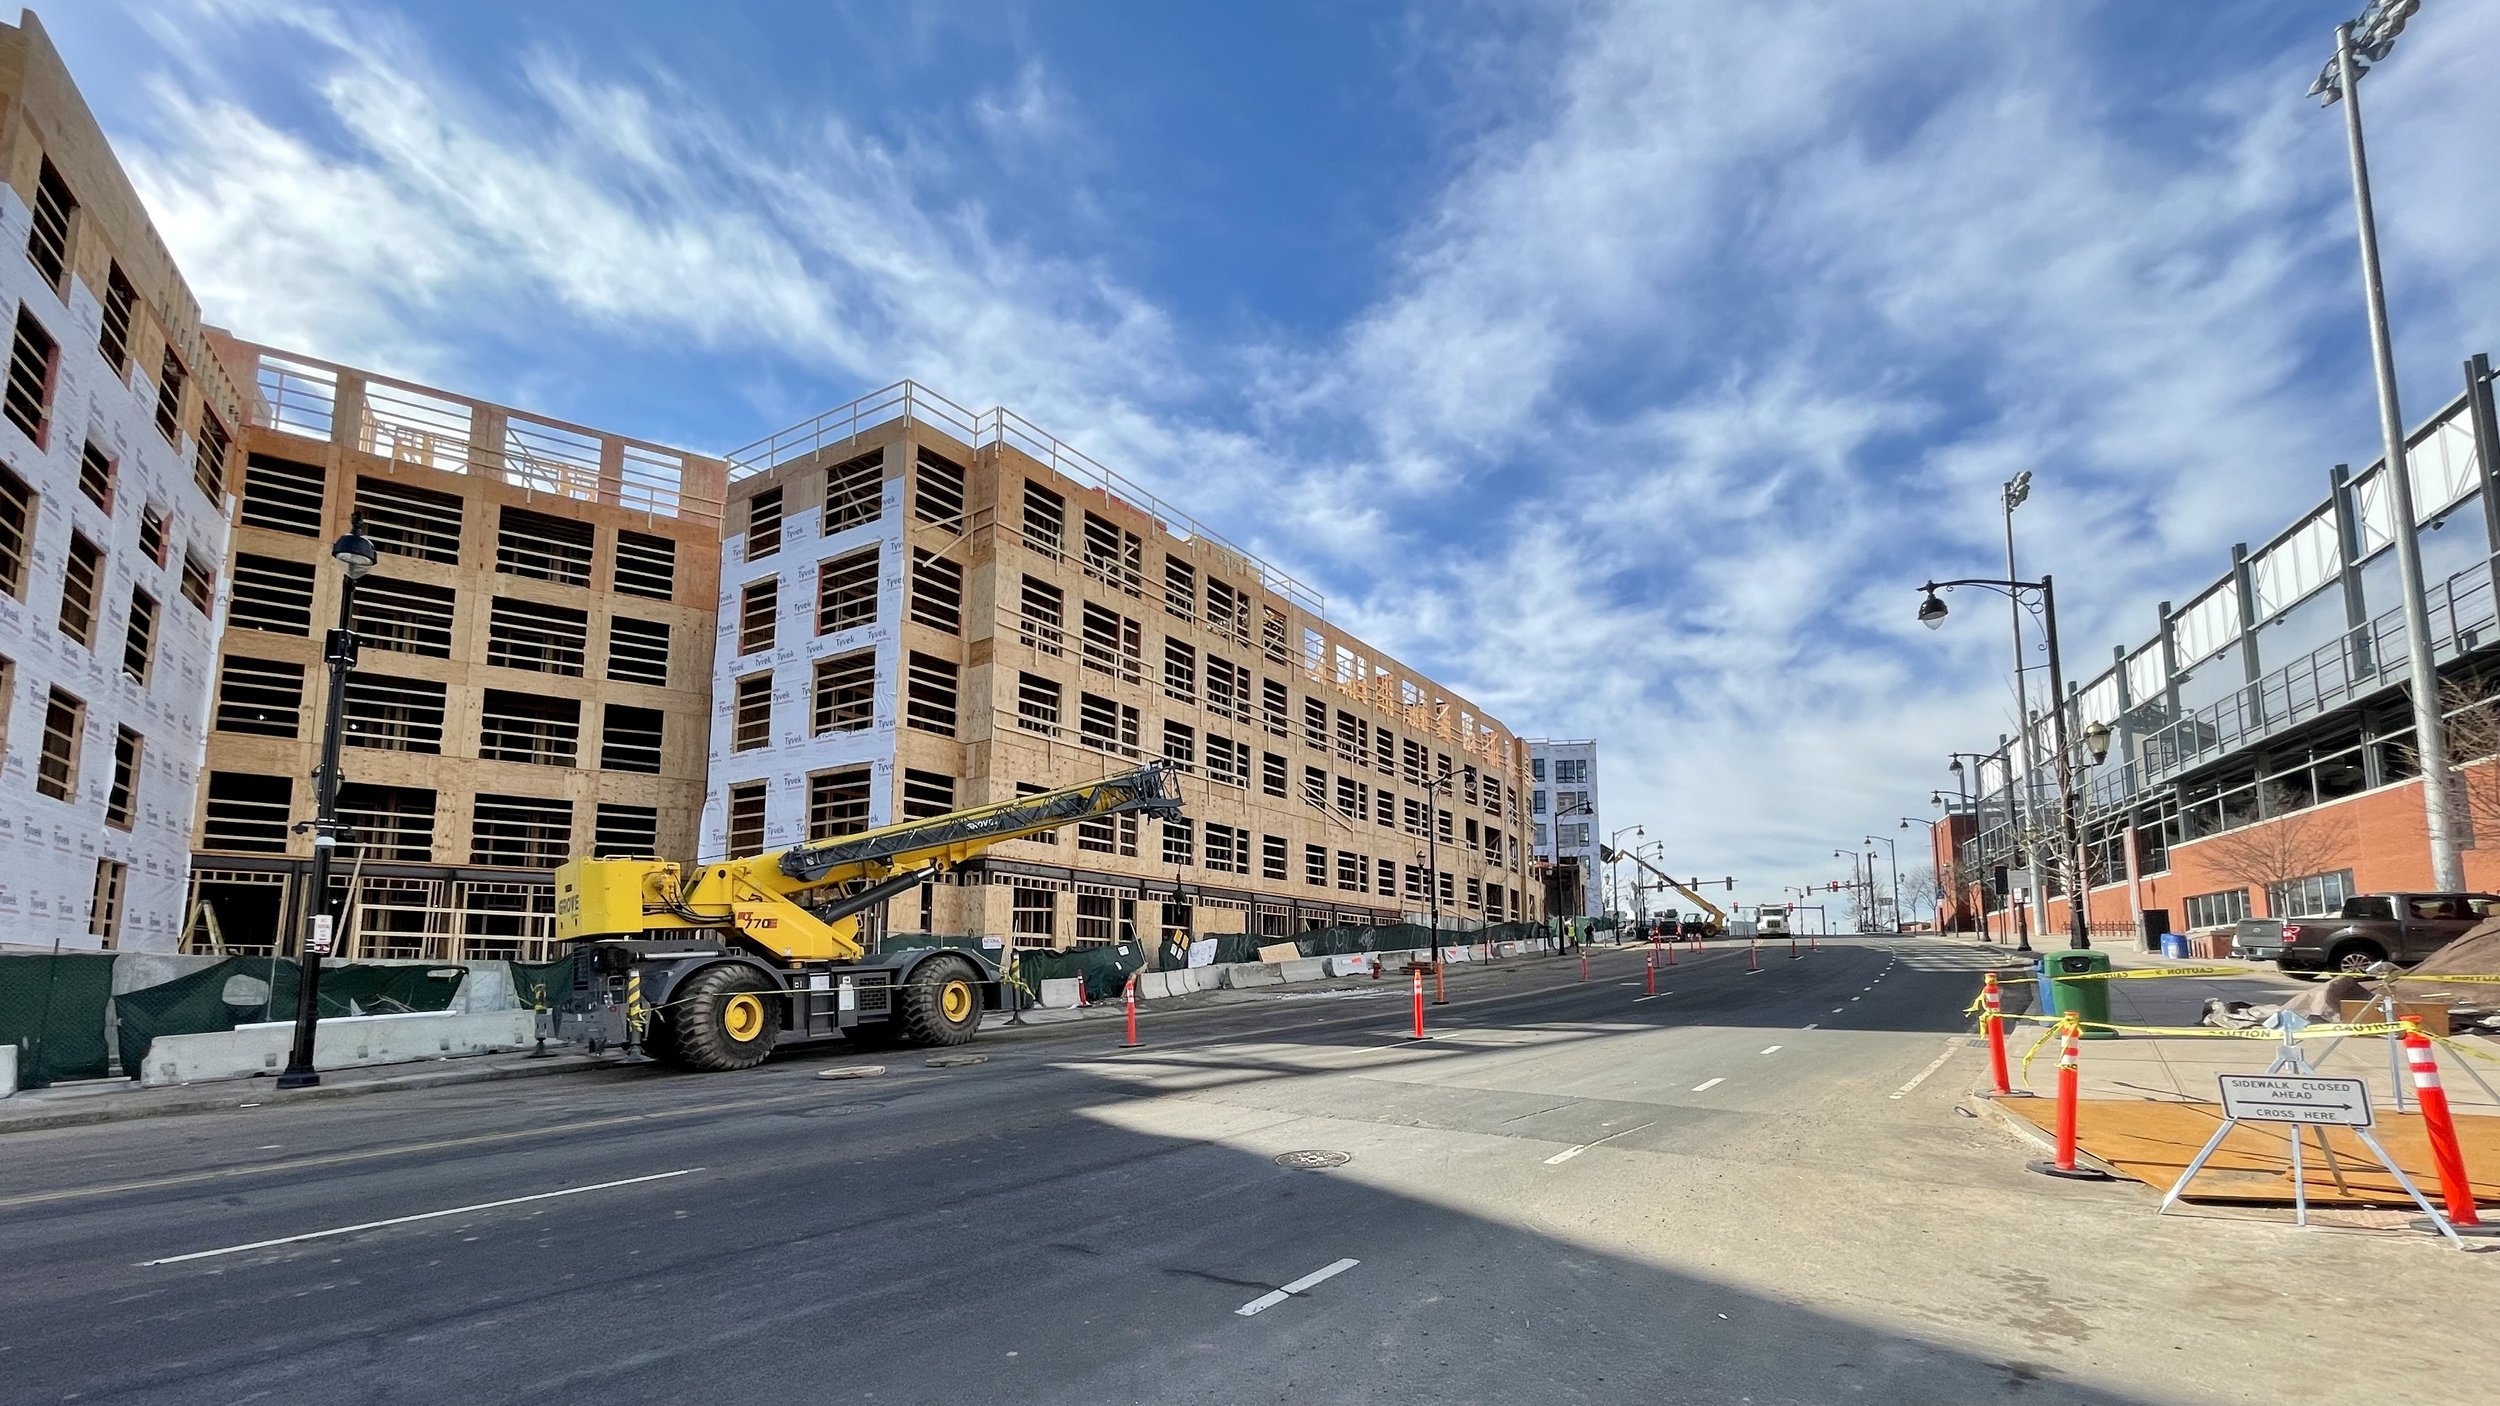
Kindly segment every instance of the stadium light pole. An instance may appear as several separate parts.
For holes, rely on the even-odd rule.
[[[336,808],[340,777],[344,687],[356,664],[360,641],[353,629],[353,603],[358,583],[378,562],[378,550],[361,532],[361,518],[352,516],[349,531],[335,540],[330,553],[343,572],[337,627],[328,632],[323,655],[331,673],[316,786],[310,885],[299,952],[299,989],[294,1037],[288,1063],[276,1082],[277,1089],[288,1090],[317,1086],[321,1080],[314,1066],[321,962],[335,941],[335,917],[328,910],[328,882],[339,835]]]
[[[2410,687],[2434,887],[2451,893],[2465,888],[2465,878],[2450,819],[2451,775],[2422,575],[2415,504],[2409,476],[2357,87],[2359,77],[2390,54],[2395,40],[2418,7],[2418,0],[2373,0],[2357,19],[2336,27],[2336,51],[2308,92],[2326,105],[2342,102],[2383,447],[2383,464],[2395,526],[2393,533],[2406,629]]]

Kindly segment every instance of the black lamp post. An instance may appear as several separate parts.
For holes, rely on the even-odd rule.
[[[331,670],[319,766],[314,775],[316,796],[309,898],[300,950],[299,995],[294,1040],[287,1067],[276,1082],[279,1089],[298,1089],[320,1084],[314,1063],[321,961],[333,945],[335,916],[329,911],[328,881],[340,830],[336,816],[345,684],[357,661],[359,640],[352,627],[353,601],[359,580],[373,569],[379,558],[374,544],[362,534],[359,516],[351,518],[350,529],[333,543],[330,553],[343,571],[337,626],[325,638],[324,660]]]
[[[1569,808],[1557,808],[1553,813],[1553,847],[1556,853],[1556,863],[1559,864],[1561,845],[1561,822],[1568,816],[1595,816],[1597,810],[1588,801],[1575,801]],[[1570,931],[1569,923],[1563,922],[1558,932],[1557,945],[1557,954],[1561,956],[1567,946],[1562,937]],[[1583,875],[1583,885],[1589,882],[1591,876]],[[1582,899],[1583,909],[1585,902],[1585,890]]]
[[[1458,774],[1445,769],[1437,779],[1426,785],[1427,816],[1426,821],[1427,847],[1426,855],[1427,883],[1430,905],[1431,960],[1437,972],[1441,959],[1439,942],[1441,903],[1439,877],[1437,866],[1438,793],[1444,788],[1453,786]],[[1444,989],[1437,984],[1435,1004],[1446,1004]]]
[[[2072,756],[2066,717],[2067,699],[2058,640],[2052,576],[2045,575],[2037,581],[1972,578],[1926,583],[1917,618],[1931,629],[1940,628],[1949,610],[1937,592],[1967,585],[1995,590],[2020,603],[2027,592],[2038,596],[2050,674],[2052,730],[2060,804],[2062,838],[2077,866],[2069,887],[2069,948],[2090,949],[2087,913],[2089,876],[2072,771]],[[2086,732],[2085,741],[2093,749],[2092,760],[2096,765],[2106,754],[2111,738],[2107,727],[2097,724]]]

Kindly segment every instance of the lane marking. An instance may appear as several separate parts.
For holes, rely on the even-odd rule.
[[[190,1253],[143,1262],[137,1267],[154,1267],[240,1253],[386,1227],[417,1222],[691,1175],[707,1169],[699,1167],[575,1187],[472,1205],[338,1227],[250,1243]]]
[[[1939,1070],[1953,1055],[1957,1050],[1949,1044],[1945,1052],[1900,1089],[1889,1096],[1890,1100],[1899,1100],[1914,1090],[1924,1081]]]
[[[1253,1316],[1332,1277],[1358,1265],[1361,1261],[1351,1258],[1342,1258],[1323,1268],[1250,1302],[1236,1309],[1237,1316]]]
[[[742,1109],[824,1099],[825,1093],[815,1090],[624,1114],[330,1154],[209,1169],[123,1183],[76,1187],[0,1198],[0,1210],[78,1198],[157,1189],[257,1175],[348,1164],[410,1154],[539,1138],[556,1134],[729,1112]]]
[[[1862,997],[1852,997],[1848,999],[1853,1003],[1862,999]]]
[[[1558,1165],[1592,1148],[1656,1125],[1654,1121],[1612,1134],[1587,1144],[1577,1145],[1544,1160],[1546,1165]]]
[[[1778,1045],[1774,1045],[1764,1049],[1760,1052],[1763,1056],[1778,1052],[1783,1046]]]
[[[1674,994],[1672,991],[1666,991],[1634,998],[1636,1003],[1652,999],[1656,999]]]
[[[1694,1087],[1691,1091],[1697,1093],[1706,1091],[1720,1083],[1724,1082],[1724,1076],[1714,1078]]]
[[[1832,1009],[1831,1013],[1842,1013],[1845,1009],[1845,1007],[1836,1007]]]
[[[1802,1028],[1808,1030],[1818,1029],[1818,1023],[1808,1023]]]

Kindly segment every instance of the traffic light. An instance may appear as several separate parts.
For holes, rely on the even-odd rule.
[[[1728,876],[1725,880],[1726,887],[1732,892],[1733,886],[1735,881],[1732,876]]]

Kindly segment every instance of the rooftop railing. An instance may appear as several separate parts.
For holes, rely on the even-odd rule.
[[[483,475],[530,491],[674,519],[718,524],[724,473],[718,462],[671,448],[311,358],[229,339],[254,365],[250,419],[257,426],[345,446],[392,461],[453,473]]]
[[[1263,587],[1325,618],[1325,596],[1209,528],[1189,514],[1002,406],[976,413],[907,379],[869,393],[731,453],[728,480],[732,484],[787,463],[851,446],[863,433],[898,420],[913,419],[947,434],[975,450],[997,445],[1009,446],[1062,475],[1136,507],[1180,537],[1207,542],[1233,555],[1258,575]]]

